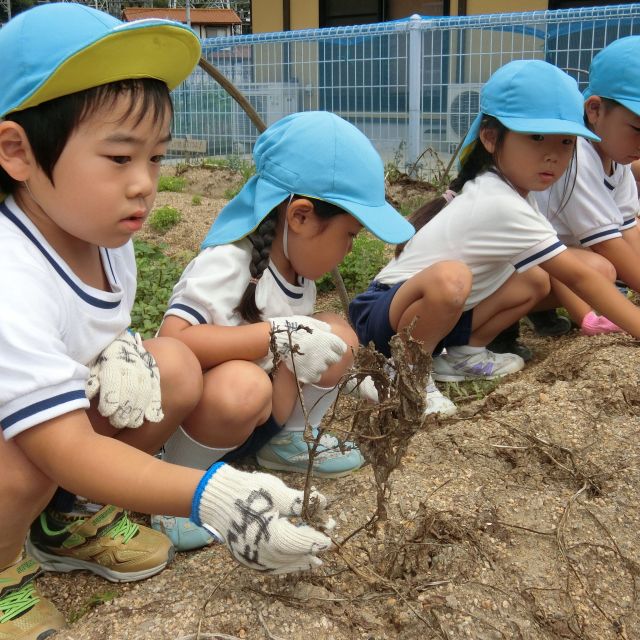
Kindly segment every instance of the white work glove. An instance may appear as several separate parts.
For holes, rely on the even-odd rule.
[[[111,424],[117,428],[137,428],[145,421],[160,422],[164,417],[161,405],[160,378],[158,367],[152,355],[144,349],[140,335],[125,330],[100,354],[92,367],[86,385],[86,394],[89,401],[100,391],[98,410],[101,415],[108,418]]]
[[[278,351],[288,369],[296,375],[301,384],[315,383],[319,381],[323,373],[332,365],[340,361],[347,349],[346,343],[339,337],[333,334],[329,324],[308,316],[291,316],[274,318],[268,320],[272,326]],[[273,355],[270,350],[266,356],[256,363],[268,373],[273,368]],[[298,346],[299,352],[292,355],[288,328],[291,328],[291,345]],[[293,363],[295,359],[295,372]]]
[[[299,516],[302,510],[303,492],[292,489],[278,478],[269,474],[241,472],[224,463],[216,463],[210,468],[202,479],[194,496],[191,520],[201,527],[211,527],[221,535],[234,558],[243,565],[256,570],[278,574],[306,570],[322,565],[317,554],[330,548],[333,544],[329,538],[309,525],[296,526],[287,520],[287,516]],[[320,512],[326,505],[326,497],[312,490],[310,503]],[[330,519],[327,529],[335,523]]]

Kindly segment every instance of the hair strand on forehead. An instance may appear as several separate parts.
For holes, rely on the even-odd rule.
[[[122,96],[129,101],[121,118],[122,122],[133,116],[136,127],[146,117],[150,116],[158,123],[167,115],[173,115],[173,109],[170,95],[167,85],[158,79],[142,78],[114,82],[57,98],[27,109],[10,113],[4,118],[18,124],[24,129],[38,165],[53,184],[53,171],[57,162],[74,130],[84,121],[101,109],[110,110]],[[0,167],[0,190],[9,194],[15,191],[17,183]]]

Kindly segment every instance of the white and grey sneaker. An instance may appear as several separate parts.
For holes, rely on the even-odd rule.
[[[519,371],[525,367],[525,361],[518,355],[509,353],[494,353],[485,349],[481,352],[470,354],[452,354],[451,350],[433,359],[433,377],[436,381],[451,382],[482,379],[489,380]]]

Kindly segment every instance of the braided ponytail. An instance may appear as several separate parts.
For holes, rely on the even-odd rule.
[[[258,281],[269,264],[271,249],[277,226],[277,206],[270,213],[248,237],[252,245],[251,261],[249,267],[251,278],[235,311],[239,313],[244,320],[250,323],[260,322],[262,318],[255,301],[255,293]]]

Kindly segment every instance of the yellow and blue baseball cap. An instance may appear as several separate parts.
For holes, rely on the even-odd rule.
[[[176,88],[190,73],[200,58],[200,41],[191,29],[177,22],[153,19],[125,23],[105,13],[84,5],[63,2],[40,5],[19,14],[0,29],[0,60],[2,68],[0,79],[0,118],[12,112],[26,109],[56,98],[119,80],[145,78],[154,78],[165,82],[170,89]]]
[[[628,36],[615,41],[598,53],[593,59],[590,67],[589,84],[583,95],[585,100],[594,95],[614,100],[624,106],[635,114],[640,116],[640,36]]]
[[[464,163],[478,138],[483,115],[493,116],[508,129],[519,133],[576,135],[597,141],[601,140],[583,124],[584,102],[575,80],[556,66],[541,60],[519,60],[508,63],[497,70],[482,88],[480,98],[480,112],[473,122],[461,147],[460,162]]]
[[[405,243],[415,232],[413,226],[385,200],[384,172],[382,160],[367,137],[353,125],[333,113],[322,111],[310,111],[292,114],[276,122],[258,137],[253,151],[256,173],[244,186],[238,195],[224,207],[214,222],[203,243],[202,248],[235,242],[255,230],[263,219],[279,204],[294,194],[326,201],[337,206],[353,216],[375,235],[387,243]]]

